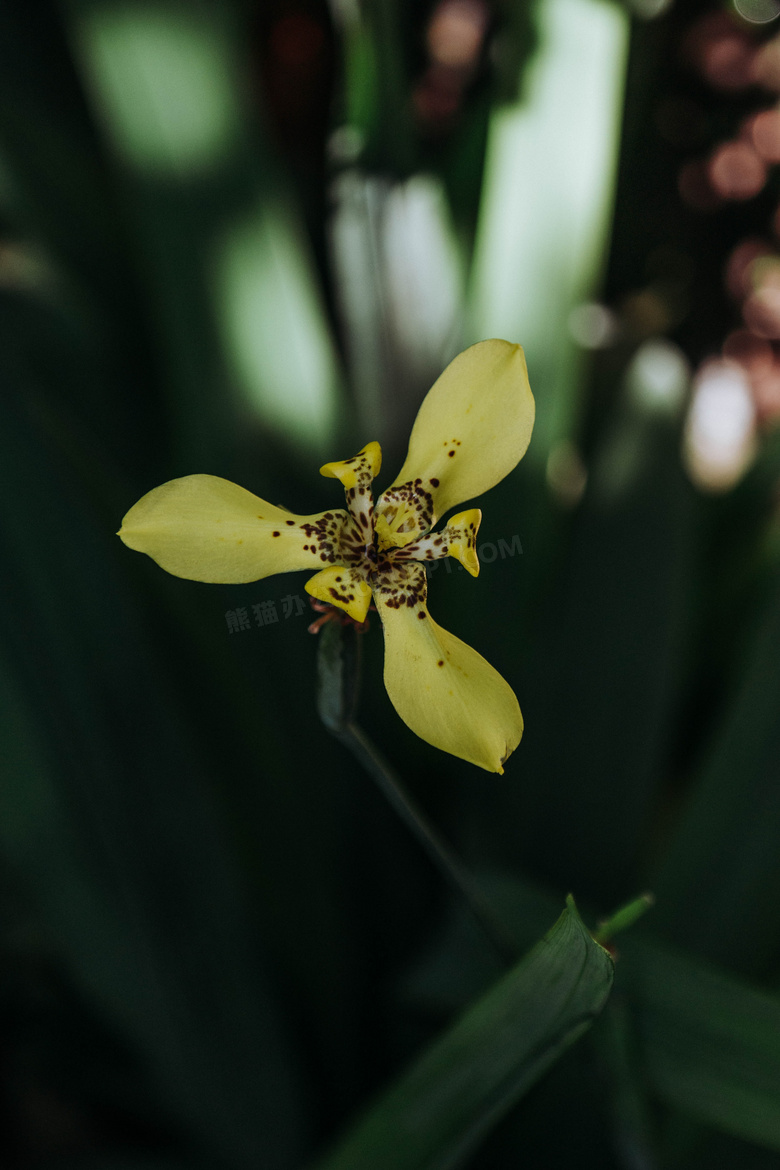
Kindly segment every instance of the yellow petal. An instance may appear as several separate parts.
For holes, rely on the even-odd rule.
[[[363,622],[368,612],[372,596],[371,588],[356,570],[343,566],[334,565],[323,569],[307,582],[304,587],[311,596],[342,609],[356,622]]]
[[[343,461],[334,461],[323,465],[320,469],[320,474],[327,478],[337,478],[346,489],[355,487],[361,479],[368,477],[370,483],[378,474],[381,467],[382,454],[380,443],[373,441],[368,444],[355,456]]]
[[[359,528],[364,533],[363,540],[371,539],[373,507],[372,482],[380,470],[382,456],[379,442],[373,441],[368,444],[355,456],[343,461],[336,461],[326,464],[320,468],[320,474],[328,478],[337,478],[344,488],[349,511]]]
[[[313,569],[337,560],[339,537],[345,526],[352,523],[346,512],[338,510],[302,517],[280,509],[225,479],[208,475],[192,475],[169,482],[147,493],[126,515],[118,535],[129,548],[146,553],[169,573],[186,579],[215,583],[238,583],[254,581],[276,573],[308,568]]]
[[[393,542],[400,545],[429,530],[439,517],[453,507],[484,492],[502,480],[518,463],[529,445],[535,413],[522,347],[502,340],[488,340],[470,347],[453,360],[431,389],[422,404],[414,424],[406,460],[396,480],[377,502],[377,516],[386,514],[392,526],[397,525],[399,512],[415,518],[411,534]]]
[[[480,568],[476,547],[476,536],[481,520],[481,509],[470,509],[452,517],[444,528],[398,548],[393,555],[393,563],[400,563],[405,560],[429,561],[447,556],[454,556],[472,576],[478,577]]]
[[[473,649],[440,627],[430,618],[424,600],[424,571],[420,568],[422,583],[417,595],[408,588],[401,591],[401,602],[383,589],[375,589],[374,598],[383,622],[385,642],[385,683],[390,699],[399,715],[416,734],[434,746],[489,771],[502,773],[504,763],[522,738],[523,720],[514,692],[493,667]]]

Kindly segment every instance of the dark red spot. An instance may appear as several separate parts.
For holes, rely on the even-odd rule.
[[[437,664],[440,668],[441,667],[444,665],[444,660],[439,660]]]
[[[275,531],[271,533],[273,537],[278,537],[280,536],[280,532],[279,531]]]
[[[419,620],[424,620],[426,616],[425,612],[421,610],[422,611],[419,611],[417,616]]]
[[[448,457],[453,457],[455,453],[455,451],[451,449],[448,453]]]
[[[289,526],[294,526],[295,521],[289,520],[291,521],[286,521],[286,525]]]
[[[438,487],[440,482],[438,478],[431,478],[430,482],[433,487],[436,488]]]

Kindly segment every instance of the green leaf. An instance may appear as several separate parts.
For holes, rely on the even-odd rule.
[[[622,947],[621,980],[625,973],[637,1011],[639,1053],[644,1075],[654,1092],[668,1104],[726,1132],[780,1151],[780,1000],[704,964],[656,944],[631,939]]]
[[[589,936],[570,897],[565,911],[538,945],[455,1023],[372,1108],[330,1156],[316,1167],[322,1170],[440,1170],[461,1165],[490,1129],[590,1025],[608,998],[613,972],[610,956]]]
[[[780,686],[780,586],[758,622],[728,704],[717,723],[698,782],[677,825],[668,850],[652,882],[658,905],[657,924],[670,940],[742,974],[758,978],[775,971],[780,955],[777,932],[768,925],[777,921],[780,874],[780,806],[777,795],[780,772],[780,724],[777,697]]]

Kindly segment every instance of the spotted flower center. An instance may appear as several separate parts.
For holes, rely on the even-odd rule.
[[[381,465],[381,451],[377,443],[370,443],[356,456],[341,462],[328,463],[321,470],[324,476],[340,479],[345,491],[348,513],[326,513],[312,529],[311,538],[326,567],[306,585],[309,592],[344,609],[357,620],[363,620],[373,593],[379,593],[389,608],[420,607],[420,617],[425,618],[426,582],[424,562],[454,555],[474,577],[479,572],[476,550],[476,535],[482,513],[476,508],[459,514],[437,533],[429,531],[434,515],[434,493],[439,481],[417,479],[387,489],[374,506],[372,483]]]

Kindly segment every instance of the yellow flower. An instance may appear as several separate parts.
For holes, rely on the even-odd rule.
[[[304,587],[313,597],[337,606],[358,622],[365,619],[372,597],[383,622],[385,645],[384,683],[396,711],[415,733],[434,746],[496,773],[520,741],[524,724],[515,694],[502,677],[475,651],[436,624],[428,613],[425,562],[448,555],[456,557],[474,577],[479,572],[475,538],[482,513],[476,508],[455,515],[439,532],[431,531],[441,515],[495,485],[513,469],[528,448],[535,409],[521,346],[493,339],[470,347],[448,366],[423,401],[411,434],[406,460],[394,482],[373,505],[371,485],[381,466],[381,448],[373,441],[353,458],[324,465],[321,474],[342,481],[348,507],[300,517],[270,504],[229,481],[209,475],[193,475],[171,481],[145,495],[125,516],[119,535],[128,547],[149,554],[163,569],[182,578],[215,583],[245,583],[290,570],[319,569]]]

